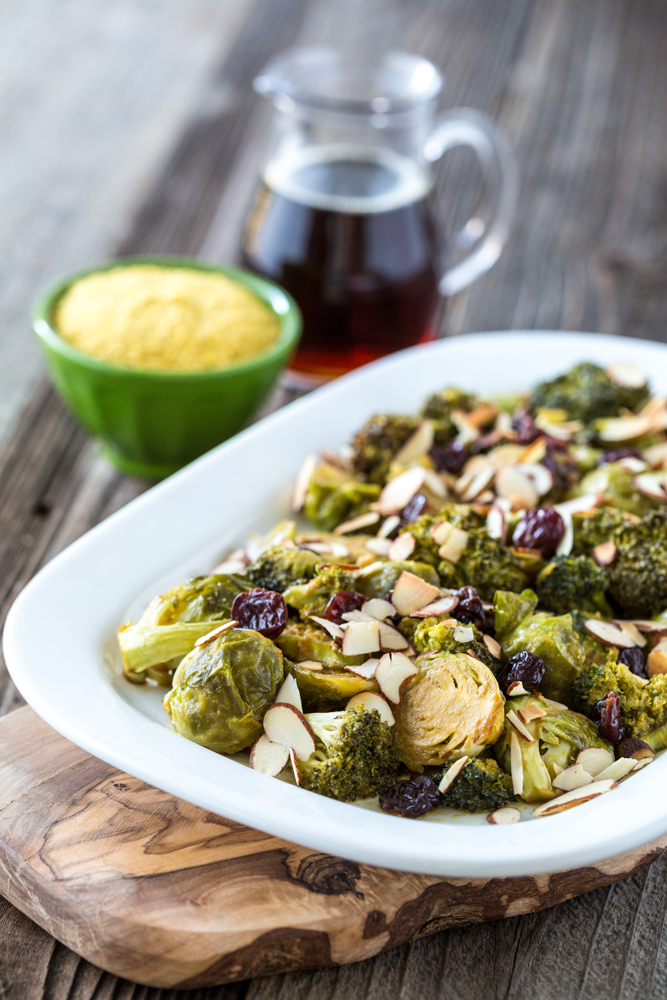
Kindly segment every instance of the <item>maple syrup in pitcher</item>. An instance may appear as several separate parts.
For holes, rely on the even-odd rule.
[[[443,253],[429,203],[430,177],[410,159],[385,149],[365,149],[340,144],[307,149],[301,156],[268,164],[247,223],[243,246],[244,265],[281,284],[295,298],[303,313],[304,331],[292,368],[319,379],[328,379],[381,356],[433,338],[439,301],[438,285],[443,269]]]
[[[261,183],[247,219],[243,242],[243,264],[282,285],[295,298],[303,314],[304,327],[300,346],[291,366],[291,384],[326,380],[381,356],[434,338],[440,294],[446,296],[467,286],[495,262],[508,235],[517,195],[517,173],[513,155],[492,120],[471,109],[455,109],[436,118],[435,111],[443,80],[435,66],[420,57],[401,52],[355,55],[328,48],[299,48],[274,57],[254,82],[255,89],[273,101],[274,116]],[[441,222],[430,199],[434,166],[444,152],[456,146],[469,146],[477,156],[485,187],[484,206],[464,228],[454,244],[469,249],[469,255],[444,272]]]

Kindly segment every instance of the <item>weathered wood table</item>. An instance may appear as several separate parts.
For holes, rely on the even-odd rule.
[[[370,37],[399,38],[401,46],[433,59],[447,73],[446,105],[470,104],[500,119],[518,153],[522,175],[521,209],[513,237],[500,263],[470,290],[449,302],[444,334],[511,327],[586,330],[667,339],[667,8],[661,0],[587,0],[508,0],[501,4],[452,0],[403,0],[393,5],[368,0]],[[259,1000],[385,1000],[484,1000],[503,996],[533,1000],[659,998],[667,993],[667,937],[663,931],[667,901],[667,858],[631,878],[541,913],[440,933],[354,966],[293,974],[181,994],[123,982],[83,961],[0,899],[0,996],[13,1000],[174,1000],[178,996]],[[220,35],[221,62],[125,237],[116,248],[117,253],[179,252],[232,260],[265,137],[269,111],[251,94],[251,78],[273,52],[299,41],[322,41],[350,28],[348,0],[259,0],[248,9],[235,42]],[[0,590],[3,613],[34,572],[73,539],[151,485],[121,477],[108,468],[62,408],[45,381],[37,386],[0,458]],[[453,156],[439,190],[454,222],[467,161]],[[0,714],[22,703],[3,668],[0,678]],[[10,350],[3,362],[5,382],[12,359]]]

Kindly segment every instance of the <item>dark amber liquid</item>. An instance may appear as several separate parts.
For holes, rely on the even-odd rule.
[[[417,190],[418,196],[401,204],[402,194],[408,197],[416,189],[381,162],[332,159],[302,167],[287,183],[288,194],[263,183],[249,216],[244,241],[244,265],[281,284],[294,296],[303,313],[304,331],[298,352],[291,365],[295,371],[326,380],[384,355],[432,338],[439,301],[438,279],[443,267],[443,251],[434,228],[427,192]]]

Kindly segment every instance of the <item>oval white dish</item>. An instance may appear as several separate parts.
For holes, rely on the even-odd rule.
[[[338,449],[372,412],[412,412],[429,393],[450,383],[489,394],[524,390],[543,378],[556,375],[580,360],[631,361],[649,374],[654,390],[667,394],[667,347],[655,343],[597,335],[529,331],[470,335],[401,352],[354,372],[254,425],[120,510],[61,553],[34,578],[14,603],[5,626],[4,649],[9,671],[23,697],[49,725],[93,755],[196,805],[288,840],[360,862],[409,871],[456,877],[496,877],[545,873],[587,865],[641,845],[667,832],[667,805],[663,794],[667,754],[605,796],[555,816],[500,827],[449,812],[419,822],[333,801],[254,771],[175,735],[160,705],[161,692],[131,685],[122,678],[114,634],[120,622],[138,614],[152,596],[190,575],[205,571],[252,530],[264,530],[288,513],[292,481],[305,455],[323,448]]]

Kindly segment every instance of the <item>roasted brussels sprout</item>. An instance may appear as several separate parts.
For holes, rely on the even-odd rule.
[[[591,617],[602,618],[599,614],[592,616],[577,609],[573,609],[570,613],[574,629],[581,644],[584,649],[587,663],[599,663],[616,662],[618,657],[618,650],[603,643],[599,640],[586,628],[585,624]]]
[[[177,733],[218,753],[233,754],[251,745],[262,734],[262,720],[266,710],[273,702],[284,675],[282,652],[269,640],[252,630],[230,629],[218,638],[196,648],[183,659],[176,671],[172,689],[164,698],[163,704]]]
[[[635,409],[648,395],[647,385],[635,390],[624,387],[613,381],[600,366],[585,362],[576,366],[567,373],[552,380],[540,384],[535,388],[530,401],[530,407],[533,413],[540,408],[565,410],[569,419],[578,419],[586,423],[598,418],[617,416],[622,408]]]
[[[537,595],[530,589],[525,589],[520,594],[499,590],[495,592],[494,599],[494,621],[496,638],[502,643],[504,636],[516,628],[522,620],[533,614],[537,607],[538,603]]]
[[[416,660],[418,671],[403,694],[400,703],[394,710],[396,721],[394,736],[400,758],[411,770],[421,772],[425,766],[437,766],[463,755],[475,756],[498,739],[503,727],[503,699],[493,673],[482,663],[469,655],[433,652]]]
[[[367,657],[363,655],[357,656],[344,656],[339,647],[335,645],[329,634],[314,622],[291,619],[279,637],[275,641],[289,661],[297,663],[303,661],[315,661],[332,668],[342,668],[347,665],[354,666],[363,663]]]
[[[645,740],[656,751],[667,747],[667,674],[659,674],[647,681],[631,672],[626,665],[609,661],[602,663],[590,663],[582,671],[573,685],[572,691],[575,707],[591,717],[599,702],[604,700],[609,692],[616,692],[620,697],[622,721],[628,736]]]
[[[344,708],[351,697],[362,691],[378,691],[378,686],[374,677],[365,679],[343,668],[322,666],[322,670],[314,671],[285,659],[285,670],[295,678],[303,703],[304,711],[330,711]],[[348,660],[364,660],[364,657],[341,657]]]
[[[615,532],[616,557],[608,568],[609,580],[609,593],[612,599],[622,610],[625,616],[632,618],[651,618],[659,613],[667,604],[667,510],[649,512],[637,523],[626,523]]]
[[[407,571],[437,587],[439,583],[438,576],[433,567],[424,563],[412,561],[387,561],[385,562],[376,562],[362,570],[358,571],[354,589],[369,598],[387,598],[391,593],[398,578],[403,571]]]
[[[354,579],[349,573],[337,566],[332,565],[320,566],[316,576],[306,584],[296,585],[288,588],[283,595],[287,604],[291,607],[299,611],[301,618],[305,621],[312,615],[321,616],[332,596],[341,591],[354,591],[355,587]]]
[[[592,612],[600,612],[603,616],[611,618],[613,614],[605,595],[608,581],[606,571],[594,562],[588,555],[558,556],[546,564],[537,577],[536,588],[541,606],[547,608],[556,615],[565,614],[574,608]]]
[[[442,805],[472,813],[489,812],[506,806],[515,800],[511,777],[503,771],[495,760],[477,757],[468,761],[442,798]],[[438,784],[454,762],[452,762],[434,777]]]
[[[247,568],[247,575],[251,581],[251,586],[262,587],[266,589],[281,592],[292,586],[306,583],[314,577],[323,561],[322,556],[308,549],[290,548],[280,545],[274,545],[262,552],[256,561]]]
[[[395,781],[400,768],[390,728],[377,711],[356,707],[348,711],[307,714],[306,718],[314,733],[318,744],[316,751],[305,761],[299,763],[301,785],[306,789],[341,801],[348,802],[377,795]]]
[[[571,704],[571,686],[585,662],[585,652],[574,630],[571,615],[552,616],[542,611],[522,619],[515,627],[504,632],[500,640],[504,659],[508,659],[519,652],[528,651],[542,658],[545,666],[545,675],[541,687],[542,693],[547,697],[567,704]]]
[[[360,482],[338,468],[325,462],[315,467],[305,497],[304,510],[307,517],[321,531],[331,531],[340,523],[367,511],[371,502],[376,501],[380,493],[380,486],[370,483]]]
[[[121,627],[117,634],[123,660],[124,671],[128,679],[136,683],[143,683],[149,678],[167,686],[171,686],[171,676],[180,659],[193,649],[195,642],[213,629],[212,622],[229,620],[234,598],[253,585],[243,576],[219,574],[187,580],[152,600],[137,623]]]
[[[591,747],[599,747],[613,751],[609,743],[600,738],[596,726],[585,716],[570,710],[556,707],[539,694],[510,698],[505,707],[506,712],[523,710],[533,705],[540,711],[540,717],[526,723],[526,727],[534,738],[531,743],[519,738],[523,769],[523,788],[521,795],[528,802],[553,799],[558,792],[552,787],[552,779],[563,769],[573,763],[579,751]],[[498,761],[507,773],[511,774],[511,736],[515,729],[507,718],[503,734],[493,749]]]
[[[394,456],[415,430],[419,422],[417,418],[399,415],[375,415],[369,419],[354,437],[351,444],[352,450],[351,466],[355,475],[367,483],[383,486],[386,482],[391,462]]]
[[[654,500],[639,492],[634,486],[635,474],[620,464],[616,462],[600,466],[583,477],[578,486],[573,491],[576,495],[601,494],[607,506],[641,517],[645,513],[660,506],[659,501]]]

